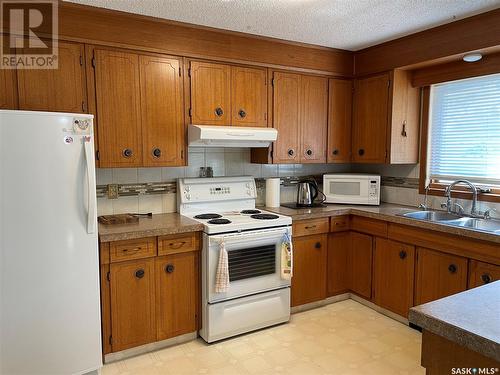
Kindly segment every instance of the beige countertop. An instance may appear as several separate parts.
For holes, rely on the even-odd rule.
[[[500,281],[475,288],[412,308],[409,314],[409,321],[431,332],[495,360],[500,362]]]
[[[125,224],[107,225],[99,224],[99,238],[101,242],[107,242],[155,236],[168,235],[188,232],[203,231],[203,224],[191,219],[176,213],[169,213],[167,214],[156,214],[149,218],[140,218],[138,223]]]
[[[424,229],[432,230],[485,241],[500,243],[500,235],[492,234],[470,229],[408,218],[399,215],[409,212],[418,210],[418,208],[407,206],[385,203],[383,203],[379,206],[338,205],[334,204],[323,207],[304,208],[296,209],[284,207],[262,207],[262,209],[284,215],[291,216],[293,220],[301,220],[317,218],[337,216],[351,214],[382,220],[389,222],[412,226]]]

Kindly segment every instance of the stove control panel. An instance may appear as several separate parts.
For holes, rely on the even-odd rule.
[[[231,191],[230,187],[226,186],[219,186],[215,187],[211,187],[210,190],[210,194],[213,195],[230,194],[231,192]]]

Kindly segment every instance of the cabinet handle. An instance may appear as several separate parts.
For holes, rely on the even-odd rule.
[[[346,222],[335,222],[335,226],[345,226],[346,224]]]
[[[488,274],[485,274],[481,275],[481,279],[485,285],[486,284],[487,284],[491,282],[492,280],[491,276]]]
[[[407,256],[407,252],[403,250],[402,249],[399,253],[399,255],[400,259],[404,260]]]
[[[307,149],[306,151],[306,155],[311,156],[313,153],[314,152],[310,149]]]
[[[403,137],[407,137],[406,127],[406,123],[407,123],[405,119],[402,124],[402,128],[401,135]]]
[[[124,157],[129,158],[133,155],[133,153],[132,149],[127,148],[123,150],[122,153]]]
[[[333,155],[338,155],[339,154],[339,150],[338,149],[334,149],[332,152]]]
[[[241,118],[245,118],[246,116],[246,111],[244,109],[240,109],[238,113]]]
[[[141,250],[141,247],[134,247],[136,248],[128,249],[126,248],[121,251],[128,253],[129,251],[132,252],[136,252]]]
[[[182,242],[170,243],[169,242],[169,247],[174,249],[178,249],[185,245],[186,243],[186,241],[180,241]]]
[[[365,150],[363,149],[359,149],[358,152],[359,155],[362,156],[365,154]]]
[[[316,249],[320,249],[321,247],[321,243],[320,242],[316,242],[315,247]]]
[[[288,153],[289,156],[293,156],[295,153],[293,149],[289,149],[287,153]]]
[[[145,273],[144,269],[140,269],[135,272],[135,277],[139,279],[143,278],[145,274]]]
[[[456,273],[458,268],[457,267],[455,264],[450,264],[448,267],[449,272],[453,274]]]
[[[158,158],[161,156],[161,149],[159,148],[154,148],[152,151],[152,153],[153,157]]]
[[[167,264],[165,268],[165,272],[168,273],[173,273],[175,268],[173,264]]]
[[[219,117],[221,117],[224,113],[223,109],[221,107],[217,107],[215,110],[215,114]]]
[[[317,227],[316,225],[312,225],[310,226],[306,226],[303,228],[308,229],[313,229]]]

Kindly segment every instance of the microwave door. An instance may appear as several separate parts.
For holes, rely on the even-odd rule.
[[[368,196],[368,181],[360,180],[346,180],[348,179],[340,180],[328,180],[328,189],[329,197],[331,197],[332,203],[365,203]]]

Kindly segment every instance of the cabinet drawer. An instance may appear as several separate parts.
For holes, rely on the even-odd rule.
[[[110,257],[111,263],[136,259],[146,258],[156,256],[156,240],[155,236],[150,238],[144,238],[133,240],[127,240],[111,242],[110,245]]]
[[[469,260],[469,288],[472,288],[490,283],[495,281],[500,280],[500,266],[495,265],[482,262],[474,260]]]
[[[330,220],[330,232],[338,232],[345,231],[349,230],[350,219],[349,216],[345,215],[346,216],[331,217]]]
[[[195,233],[185,233],[177,235],[167,236],[160,236],[158,239],[158,255],[162,256],[163,255],[186,252],[190,251],[199,250],[199,235],[196,231]]]
[[[293,236],[297,237],[309,235],[314,234],[329,233],[329,218],[319,218],[321,219],[316,219],[299,221],[293,224]]]
[[[373,219],[365,217],[357,216],[353,216],[351,219],[351,229],[355,231],[368,234],[375,235],[379,237],[387,237],[388,233],[388,227],[387,223],[381,220]]]

